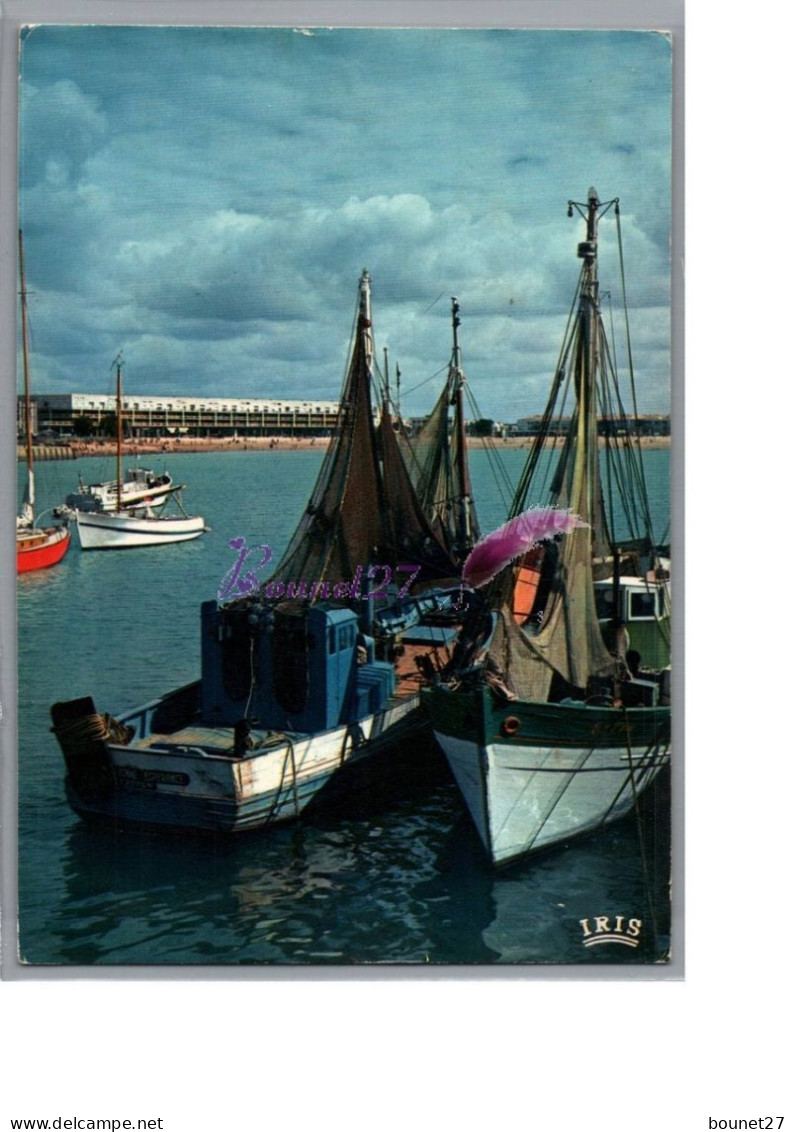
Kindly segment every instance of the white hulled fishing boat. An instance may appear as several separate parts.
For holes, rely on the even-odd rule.
[[[118,480],[87,484],[79,477],[78,491],[66,495],[64,507],[72,511],[95,512],[111,512],[115,510],[120,500],[122,508],[139,506],[154,509],[164,506],[170,494],[179,489],[168,472],[157,473],[150,469],[135,466],[124,469],[120,493]]]
[[[174,487],[170,480],[167,490],[158,503],[163,504],[166,497],[172,498],[182,514],[171,515],[157,514],[152,503],[142,501],[137,504],[125,504],[121,463],[123,429],[122,364],[120,357],[116,359],[117,410],[116,415],[116,454],[117,473],[115,481],[116,497],[114,510],[77,508],[73,513],[82,550],[102,550],[127,549],[182,542],[195,539],[205,532],[206,526],[202,517],[189,516],[182,507],[179,496],[182,486]]]

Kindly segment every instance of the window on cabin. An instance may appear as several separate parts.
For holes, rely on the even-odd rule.
[[[596,601],[597,617],[602,618],[612,618],[614,613],[614,594],[612,589],[600,588],[596,590]]]
[[[630,596],[630,618],[633,620],[644,620],[656,618],[656,594],[652,591],[646,591],[644,592],[632,592]]]

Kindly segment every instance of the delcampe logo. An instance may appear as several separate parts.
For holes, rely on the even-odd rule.
[[[642,924],[642,920],[634,918],[629,919],[626,927],[626,916],[621,915],[614,917],[614,927],[609,916],[597,916],[592,918],[592,928],[590,919],[583,919],[579,921],[583,931],[583,943],[585,947],[591,947],[602,944],[611,943],[617,943],[633,948],[638,947]]]

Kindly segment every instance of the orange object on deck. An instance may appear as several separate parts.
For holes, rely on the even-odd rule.
[[[526,621],[533,609],[541,574],[541,567],[546,548],[537,545],[525,554],[519,567],[513,593],[513,618],[520,625]]]

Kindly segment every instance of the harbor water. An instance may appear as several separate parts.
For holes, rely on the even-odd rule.
[[[211,531],[191,543],[107,553],[81,553],[76,537],[62,565],[18,578],[19,842],[19,945],[21,961],[34,965],[354,965],[635,964],[660,962],[669,952],[669,799],[666,782],[649,792],[640,813],[598,833],[493,874],[486,861],[473,826],[432,740],[422,747],[425,774],[405,779],[389,776],[317,810],[299,823],[227,839],[108,830],[82,824],[66,804],[62,755],[50,730],[49,707],[54,702],[91,694],[100,711],[120,712],[197,678],[199,671],[199,603],[214,597],[238,557],[229,540],[245,538],[247,547],[270,546],[276,563],[304,508],[323,456],[320,449],[158,455],[146,463],[188,485],[183,501],[189,512],[203,515]],[[83,479],[112,478],[112,461],[93,459],[48,463],[37,470],[38,507],[57,503]],[[506,518],[507,489],[497,490],[487,452],[477,449],[470,458],[481,528],[489,532]],[[646,475],[657,538],[667,539],[669,451],[646,452]],[[584,947],[585,927],[597,916],[641,920],[640,946]],[[527,453],[509,449],[500,458],[514,483]]]

